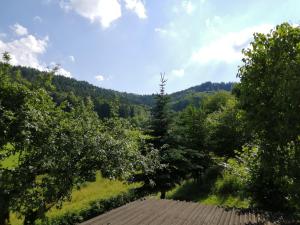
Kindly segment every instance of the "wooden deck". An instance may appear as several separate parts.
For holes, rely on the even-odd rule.
[[[265,213],[255,213],[248,210],[244,210],[226,209],[221,207],[205,205],[196,203],[168,200],[146,199],[142,200],[138,200],[108,212],[83,223],[80,225],[245,225],[253,225],[255,224],[260,225],[264,224],[268,225],[277,224],[298,224],[294,222],[288,222],[279,216],[275,217]]]

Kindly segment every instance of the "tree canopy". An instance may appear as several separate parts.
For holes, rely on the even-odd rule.
[[[294,201],[290,201],[291,197],[298,199],[300,187],[299,184],[300,180],[298,175],[300,170],[299,163],[300,106],[300,28],[291,25],[287,23],[283,23],[267,34],[258,33],[254,34],[254,40],[251,44],[251,47],[244,50],[243,66],[239,70],[238,76],[240,77],[241,81],[235,92],[237,94],[240,106],[244,110],[247,123],[247,127],[252,134],[253,138],[259,146],[259,157],[256,166],[253,166],[252,181],[250,189],[256,202],[263,207],[280,210],[295,207],[299,208],[299,201],[296,205]]]
[[[59,207],[63,201],[70,199],[73,188],[78,187],[85,182],[95,179],[95,173],[100,170],[105,177],[115,178],[126,176],[133,171],[136,165],[132,162],[138,161],[139,151],[139,133],[130,126],[118,119],[103,121],[99,119],[97,114],[93,109],[93,102],[89,99],[74,101],[71,106],[67,100],[57,105],[44,87],[51,87],[51,79],[42,79],[46,84],[40,83],[34,86],[27,86],[12,80],[10,74],[15,72],[8,63],[3,63],[0,68],[1,79],[0,84],[0,124],[1,132],[0,147],[0,224],[7,224],[10,210],[24,216],[24,224],[33,224],[39,218],[43,218],[46,212],[54,206]],[[9,167],[1,165],[4,162],[13,158],[15,163]]]

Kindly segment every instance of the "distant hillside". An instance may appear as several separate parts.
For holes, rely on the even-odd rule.
[[[76,96],[83,98],[90,96],[95,105],[95,109],[101,117],[105,117],[109,115],[112,105],[118,105],[118,112],[121,117],[130,117],[144,110],[148,111],[155,101],[155,95],[141,95],[116,91],[95,86],[85,81],[79,81],[75,79],[61,76],[54,76],[52,81],[56,89],[53,95],[56,101],[63,101],[70,92]],[[202,98],[205,94],[222,90],[231,91],[233,84],[232,82],[226,83],[216,83],[208,82],[177,92],[170,94],[171,104],[172,110],[179,111],[185,108],[188,104],[198,105]],[[27,80],[33,83],[43,72],[30,68],[18,66],[14,68],[21,71],[21,75]]]
[[[173,93],[171,94],[172,98],[180,98],[192,93],[203,92],[213,92],[223,90],[227,91],[231,91],[233,86],[236,83],[232,82],[224,83],[225,82],[215,83],[210,82],[206,82],[199,85],[191,87],[187,89]]]
[[[190,104],[197,106],[199,106],[201,102],[201,99],[208,94],[211,93],[218,91],[231,91],[235,83],[231,82],[225,83],[223,82],[219,83],[205,82],[205,83],[177,92],[170,94],[171,102],[171,108],[175,111],[179,111],[183,109],[189,105]]]

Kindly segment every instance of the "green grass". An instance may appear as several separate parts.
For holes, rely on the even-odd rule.
[[[17,164],[18,160],[18,156],[16,153],[15,155],[11,155],[7,158],[4,160],[0,161],[0,168],[6,168],[10,169],[15,167]],[[7,145],[2,150],[2,151],[7,152],[7,151],[11,151],[13,150],[13,146],[9,144]]]
[[[106,179],[98,175],[95,182],[91,182],[84,184],[80,190],[74,190],[72,194],[72,201],[64,203],[62,208],[58,209],[54,208],[47,213],[47,217],[52,218],[63,215],[68,212],[75,212],[79,211],[88,207],[90,203],[96,200],[107,199],[129,190],[129,189],[137,186],[137,184],[128,185],[120,181]],[[18,219],[15,214],[11,214],[11,225],[18,225],[22,224],[22,220]]]
[[[47,217],[52,218],[63,215],[68,212],[70,213],[77,212],[86,208],[88,208],[91,202],[104,199],[107,199],[127,191],[132,188],[137,187],[137,184],[132,184],[130,185],[118,180],[111,180],[103,178],[100,174],[98,174],[95,182],[88,182],[83,185],[79,190],[74,190],[72,194],[72,201],[64,203],[61,209],[54,208],[47,213]],[[17,164],[18,159],[18,155],[11,155],[11,156],[0,162],[0,168],[14,168]],[[18,225],[22,224],[22,219],[18,219],[16,214],[11,214],[10,221],[11,219],[11,225]],[[4,149],[10,151],[13,147],[11,145],[7,145]]]
[[[185,182],[181,185],[179,185],[172,190],[167,193],[167,198],[172,199],[189,201],[198,202],[204,204],[226,206],[224,207],[247,208],[250,206],[250,200],[243,196],[242,187],[236,183],[234,179],[230,178],[229,180],[228,175],[224,177],[213,172],[214,174],[207,177],[202,180],[202,182],[198,181],[190,180]]]
[[[211,194],[213,195],[209,195],[206,199],[204,199],[200,202],[204,204],[215,205],[219,205],[228,207],[241,208],[249,208],[250,204],[249,200],[247,199],[243,199],[239,197],[231,195],[222,196]]]

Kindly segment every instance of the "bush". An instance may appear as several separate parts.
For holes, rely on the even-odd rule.
[[[214,184],[218,177],[222,174],[223,168],[222,166],[218,165],[213,165],[207,169],[199,181],[199,185],[201,182],[202,186],[205,185],[210,187],[210,186],[214,185]]]
[[[128,203],[136,200],[142,197],[141,195],[137,193],[134,189],[133,189],[128,192],[124,193],[123,193],[114,197],[107,199],[91,202],[90,207],[80,210],[82,211],[72,213],[68,213],[62,216],[57,217],[57,218],[50,219],[40,224],[53,225],[72,225],[80,223],[87,220],[104,213],[112,209],[119,207]]]
[[[218,179],[215,184],[215,189],[213,192],[216,194],[222,195],[224,196],[229,195],[238,196],[240,192],[244,190],[244,187],[242,183],[239,178],[227,172],[226,171],[223,175],[222,179]]]
[[[274,211],[283,211],[295,213],[300,213],[300,178],[299,174],[300,168],[300,136],[297,141],[292,141],[281,147],[278,146],[273,152],[272,157],[266,158],[265,151],[266,145],[258,145],[259,150],[257,158],[251,166],[250,169],[250,178],[248,183],[249,191],[253,199],[253,203],[258,207]],[[276,162],[280,162],[280,164],[274,163]]]
[[[242,198],[246,198],[248,196],[248,192],[249,188],[248,187],[251,180],[251,171],[256,167],[258,161],[257,158],[257,154],[258,150],[257,147],[249,146],[245,146],[239,151],[235,151],[236,158],[229,158],[225,163],[221,163],[223,170],[220,176],[215,183],[213,193],[219,195],[223,196],[230,195]]]

